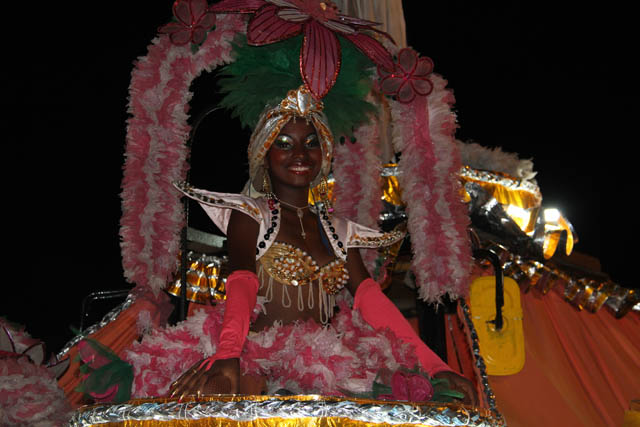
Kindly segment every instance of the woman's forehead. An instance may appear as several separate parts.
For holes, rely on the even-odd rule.
[[[297,117],[293,117],[283,126],[280,132],[282,134],[299,133],[303,134],[308,135],[312,133],[316,133],[316,130],[312,122],[303,118]]]

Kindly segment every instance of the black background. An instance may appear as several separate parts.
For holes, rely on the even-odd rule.
[[[631,112],[632,57],[638,50],[631,40],[631,13],[610,2],[596,6],[532,2],[404,2],[409,45],[435,61],[435,71],[445,77],[454,91],[459,125],[458,138],[532,158],[546,207],[558,207],[573,224],[580,239],[575,249],[599,258],[605,271],[620,285],[637,288],[634,270],[637,213],[635,209],[635,117]],[[7,80],[11,114],[5,174],[9,189],[3,207],[9,213],[5,289],[0,315],[23,324],[34,337],[45,339],[54,352],[72,336],[68,326],[79,324],[81,299],[91,291],[125,288],[119,249],[120,189],[126,128],[128,85],[134,60],[144,54],[158,27],[171,18],[171,1],[137,0],[133,2],[47,3],[18,15],[29,18],[13,36],[12,45],[18,52],[4,65],[17,75]],[[239,191],[244,181],[244,136],[225,137],[205,162],[210,169],[208,188]],[[227,130],[218,121],[212,130],[221,136]],[[209,94],[198,93],[196,101],[206,105]]]

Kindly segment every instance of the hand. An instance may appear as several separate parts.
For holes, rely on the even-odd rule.
[[[454,372],[448,371],[442,371],[433,375],[434,378],[443,379],[447,379],[449,383],[449,388],[462,393],[466,396],[462,399],[462,403],[474,406],[478,406],[478,397],[473,383],[468,379]]]
[[[237,394],[240,375],[239,359],[236,358],[216,360],[208,370],[206,359],[195,364],[178,378],[172,385],[170,389],[171,397],[179,396],[181,398],[186,395],[225,394]]]

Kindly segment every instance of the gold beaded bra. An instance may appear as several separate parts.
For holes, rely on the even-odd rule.
[[[345,267],[345,261],[338,258],[320,267],[311,256],[301,249],[290,244],[275,241],[260,259],[259,275],[261,280],[261,287],[267,285],[266,296],[266,302],[271,301],[273,294],[273,284],[274,280],[284,285],[282,291],[282,305],[289,308],[292,303],[288,288],[292,286],[298,289],[297,296],[297,306],[300,311],[305,310],[305,303],[302,293],[302,286],[310,286],[306,304],[310,310],[315,306],[313,285],[316,280],[318,284],[318,301],[321,323],[327,323],[332,315],[335,302],[335,296],[345,285],[349,278],[348,272]],[[268,279],[263,276],[266,271]]]

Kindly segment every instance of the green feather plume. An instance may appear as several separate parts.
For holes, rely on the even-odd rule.
[[[254,128],[265,106],[274,106],[284,98],[289,90],[299,87],[303,82],[300,74],[299,59],[302,36],[293,37],[283,41],[263,46],[251,46],[247,44],[245,35],[238,35],[234,41],[233,53],[235,60],[221,69],[219,73],[219,88],[224,95],[220,105],[232,111],[232,116],[237,117],[245,127]],[[342,54],[341,68],[335,84],[323,100],[325,107],[324,111],[335,136],[351,136],[356,127],[367,120],[368,115],[376,110],[375,106],[364,99],[371,90],[374,64],[350,42],[339,37]]]

